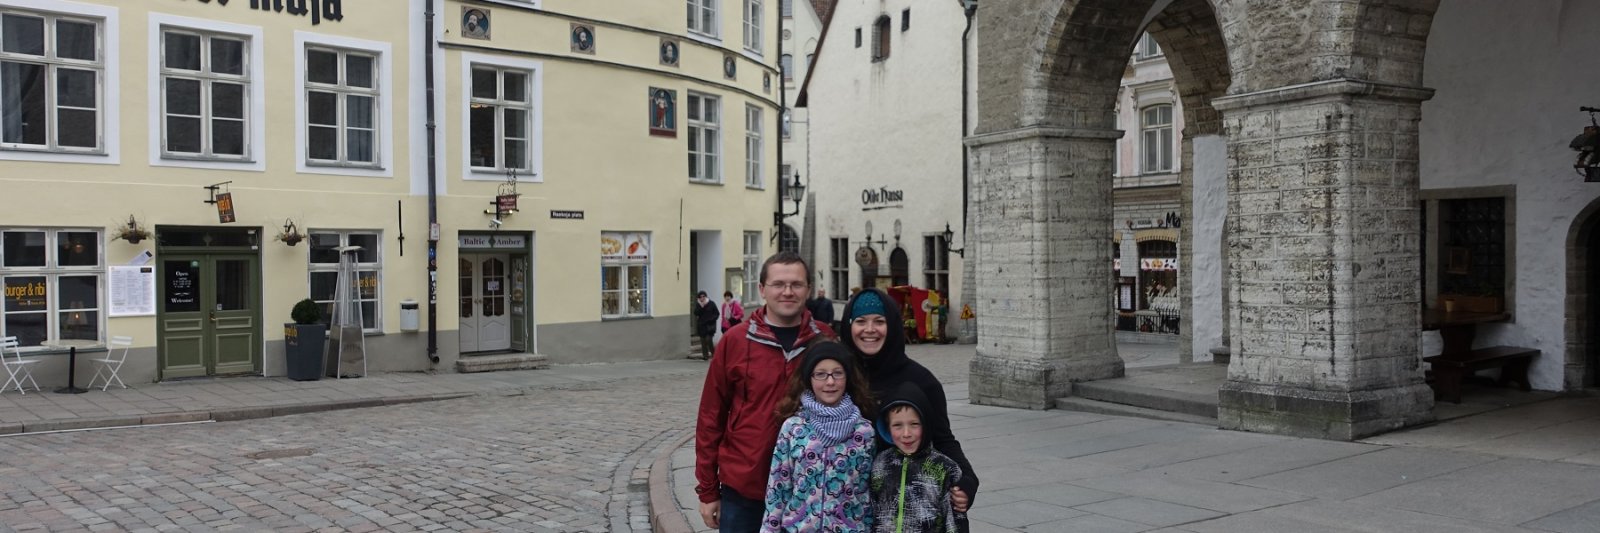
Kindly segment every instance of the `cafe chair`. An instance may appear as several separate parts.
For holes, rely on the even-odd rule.
[[[110,340],[106,357],[90,359],[90,361],[98,365],[94,376],[87,387],[92,389],[95,383],[103,377],[104,381],[102,391],[107,390],[114,379],[123,388],[127,388],[120,378],[118,373],[125,360],[133,342],[133,338],[129,336],[113,336]]]
[[[31,383],[37,392],[41,389],[32,375],[31,370],[32,366],[40,361],[33,359],[22,359],[19,342],[16,336],[0,337],[0,361],[3,365],[7,379],[3,386],[0,386],[0,394],[14,385],[20,393],[25,394],[24,382]]]

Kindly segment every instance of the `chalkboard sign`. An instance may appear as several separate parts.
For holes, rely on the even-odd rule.
[[[199,270],[197,262],[189,261],[166,261],[164,292],[165,312],[198,312],[200,308],[198,297]]]

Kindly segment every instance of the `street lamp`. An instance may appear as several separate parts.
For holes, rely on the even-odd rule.
[[[946,252],[955,253],[959,256],[964,258],[964,248],[958,249],[951,247],[950,244],[953,238],[954,234],[948,222],[945,229],[942,234],[947,250]]]
[[[806,186],[801,183],[798,171],[794,176],[791,184],[783,184],[780,179],[779,185],[780,187],[780,196],[795,204],[794,212],[783,212],[780,199],[779,210],[774,213],[774,226],[781,225],[783,220],[788,217],[796,215],[800,213],[800,204],[805,198],[804,194]]]

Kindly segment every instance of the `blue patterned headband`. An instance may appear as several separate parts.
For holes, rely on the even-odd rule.
[[[886,315],[884,303],[878,293],[871,291],[863,291],[858,296],[852,307],[850,321],[863,316],[876,314],[879,315]]]

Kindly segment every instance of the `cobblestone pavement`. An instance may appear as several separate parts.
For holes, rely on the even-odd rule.
[[[300,415],[247,421],[1,437],[0,532],[21,531],[579,531],[649,531],[646,497],[648,467],[665,441],[690,427],[702,377],[682,374],[535,390],[519,396],[488,397]]]

